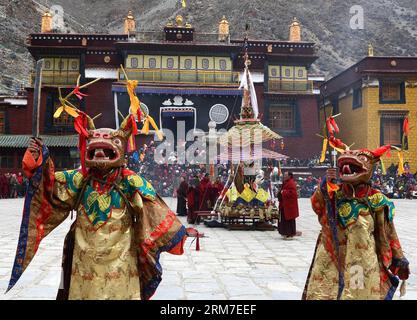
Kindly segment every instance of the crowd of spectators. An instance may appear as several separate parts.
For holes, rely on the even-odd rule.
[[[28,182],[27,178],[20,172],[18,174],[4,173],[0,173],[0,199],[13,198],[19,198],[24,196],[25,192]]]
[[[168,163],[156,163],[155,158],[156,146],[153,142],[128,156],[128,165],[130,169],[143,175],[154,187],[159,194],[164,197],[170,197],[175,196],[180,183],[180,178],[183,177],[188,182],[197,179],[201,180],[208,173],[206,164],[177,164],[175,153],[168,157],[169,159]],[[407,169],[403,175],[398,176],[396,166],[393,165],[386,170],[386,174],[382,174],[381,168],[377,167],[374,173],[373,180],[373,186],[379,189],[390,198],[399,199],[417,199],[417,174],[412,174]],[[16,198],[24,196],[28,181],[26,177],[20,172],[16,174],[8,173],[0,173],[0,198]],[[295,177],[298,187],[300,197],[307,198],[311,196],[318,184],[321,177],[317,177],[312,175]],[[307,160],[292,159],[288,159],[281,162],[282,166],[286,168],[315,167],[319,163],[317,158],[305,159]],[[221,183],[225,184],[228,178],[229,165],[224,164],[222,165],[216,165],[215,169]]]
[[[417,199],[417,173],[413,174],[406,168],[405,172],[400,176],[398,176],[397,171],[397,167],[393,165],[386,170],[386,174],[382,174],[381,168],[377,168],[374,173],[373,180],[373,185],[380,190],[389,197],[395,199]]]
[[[162,196],[166,197],[175,196],[182,175],[187,181],[197,178],[202,179],[207,172],[206,165],[191,164],[183,165],[176,164],[174,155],[169,164],[160,164],[156,163],[154,158],[155,146],[151,145],[139,151],[144,156],[139,160],[139,153],[130,155],[129,160],[129,167],[133,170],[143,175],[146,179],[150,181],[158,193]],[[397,176],[397,169],[394,165],[387,169],[387,173],[383,175],[380,168],[376,168],[373,180],[374,187],[379,189],[385,194],[391,198],[417,198],[417,175],[410,174],[408,171],[401,176]],[[317,176],[309,175],[296,177],[300,197],[305,198],[310,197],[316,188],[321,177]],[[282,162],[282,166],[287,168],[312,167],[318,166],[318,158],[305,159],[307,160],[293,159],[289,159]],[[221,182],[225,184],[228,177],[229,165],[216,165],[216,169]]]

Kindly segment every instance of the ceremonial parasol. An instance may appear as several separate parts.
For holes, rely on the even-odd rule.
[[[244,72],[239,89],[243,89],[243,97],[241,107],[240,118],[234,121],[234,126],[228,130],[228,132],[218,138],[221,145],[225,145],[234,146],[238,145],[242,147],[253,146],[253,144],[258,144],[275,139],[281,139],[281,136],[264,125],[263,125],[258,117],[258,107],[255,88],[254,87],[253,80],[249,68],[250,62],[248,54],[248,40],[246,35],[245,40],[245,46],[244,63],[245,65]]]

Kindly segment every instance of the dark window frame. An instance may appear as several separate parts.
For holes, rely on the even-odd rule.
[[[167,59],[167,69],[171,69],[170,70],[174,69],[174,63],[175,65],[174,58],[170,57],[168,58]]]
[[[387,144],[385,141],[384,136],[384,125],[387,120],[393,120],[393,118],[385,117],[384,116],[380,116],[380,146],[383,146]],[[402,146],[403,134],[404,136],[403,127],[403,123],[404,121],[405,115],[404,118],[394,118],[394,119],[398,120],[400,132],[400,143],[398,144],[394,144],[394,146],[401,148]],[[408,141],[406,141],[405,146],[405,150],[408,150]]]
[[[340,99],[336,98],[331,101],[332,110],[332,114],[334,115],[339,114],[339,100]]]
[[[291,137],[302,136],[302,132],[301,128],[299,108],[297,103],[295,102],[285,103],[281,103],[277,101],[271,101],[268,106],[268,123],[273,131],[275,131],[284,137]],[[285,129],[273,127],[271,121],[272,123],[271,117],[271,112],[274,108],[278,108],[281,107],[291,107],[293,111],[294,123],[294,129]]]
[[[210,62],[208,58],[203,58],[201,61],[202,65],[201,66],[203,70],[209,70],[210,68]]]
[[[380,80],[379,83],[379,103],[382,104],[405,104],[406,102],[405,87],[405,83],[404,81],[396,80]],[[400,88],[400,96],[398,100],[385,100],[383,96],[383,87],[384,83],[397,84],[399,84]]]
[[[194,69],[192,67],[192,59],[188,58],[187,57],[184,61],[184,69],[186,70],[190,70]]]
[[[226,71],[227,69],[227,63],[226,59],[219,59],[219,69],[222,71]]]
[[[3,169],[11,169],[15,168],[15,155],[14,153],[10,153],[6,152],[0,156],[0,168]]]
[[[149,57],[148,64],[150,69],[157,69],[157,62],[155,57],[151,57],[150,59]]]
[[[362,92],[362,88],[355,88],[353,89],[352,98],[352,109],[357,109],[362,107],[362,98],[363,100]]]

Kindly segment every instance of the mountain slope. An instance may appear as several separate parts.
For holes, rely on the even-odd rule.
[[[215,32],[219,21],[224,14],[230,23],[232,37],[242,37],[246,21],[251,25],[251,38],[287,40],[288,36],[288,26],[295,15],[302,24],[302,35],[304,40],[317,42],[318,53],[320,57],[313,67],[314,71],[322,72],[328,77],[333,76],[366,55],[368,43],[374,44],[376,55],[417,55],[417,27],[415,23],[417,15],[417,0],[382,0],[376,1],[354,0],[301,0],[297,1],[279,0],[187,0],[187,8],[182,9],[180,0],[79,0],[75,1],[61,0],[54,0],[53,4],[61,5],[66,13],[75,19],[78,23],[68,20],[68,24],[71,29],[78,31],[109,32],[121,32],[124,18],[128,10],[133,10],[138,22],[138,30],[160,30],[169,20],[173,21],[177,14],[181,14],[200,32]],[[2,69],[0,93],[6,87],[11,88],[25,79],[31,64],[24,47],[24,40],[29,32],[39,31],[40,17],[33,0],[0,0],[0,15],[8,17],[0,20],[0,65]],[[364,12],[364,30],[351,30],[349,23],[352,16],[349,9],[354,5],[362,5]],[[36,0],[44,4],[45,0]]]

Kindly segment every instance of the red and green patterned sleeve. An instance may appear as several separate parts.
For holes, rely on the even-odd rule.
[[[59,172],[55,172],[53,163],[49,156],[49,150],[44,146],[42,149],[42,154],[38,161],[34,160],[31,153],[27,151],[24,157],[23,164],[23,168],[29,179],[29,184],[25,198],[17,250],[11,277],[8,288],[9,291],[16,283],[35,255],[42,240],[61,223],[66,219],[73,208],[78,190],[83,178],[77,171]]]
[[[184,252],[183,248],[186,238],[186,229],[178,219],[176,215],[156,193],[151,184],[139,175],[130,175],[128,178],[130,189],[130,200],[134,214],[137,218],[137,223],[135,223],[135,230],[138,252],[140,273],[141,293],[142,298],[146,300],[151,298],[158,286],[162,278],[162,267],[159,262],[161,252],[167,252],[180,255]]]

